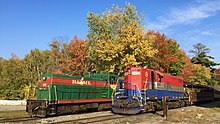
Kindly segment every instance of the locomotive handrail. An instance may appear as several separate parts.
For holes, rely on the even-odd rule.
[[[56,100],[58,100],[57,95],[57,90],[56,85],[54,85],[54,89],[55,95]]]
[[[111,99],[112,97],[112,106],[114,103],[114,98],[116,95],[116,91],[119,79],[118,79],[116,83],[116,87],[111,88],[113,89],[112,95]]]
[[[51,101],[50,91],[50,87],[48,87],[48,96],[49,94],[48,98],[49,96],[49,101]]]
[[[146,87],[147,83],[147,79],[146,78],[146,83],[144,83],[144,102],[145,106],[147,102],[146,95],[146,91],[147,91]]]
[[[141,100],[138,99],[140,106],[143,106],[142,101],[141,102],[142,98],[141,93],[138,86],[136,84],[134,85],[136,90],[138,91],[139,95],[140,96],[137,95],[135,96],[140,97]],[[135,94],[137,94],[136,92]]]
[[[112,105],[114,105],[114,98],[116,95],[116,89],[113,89],[112,95],[111,99],[112,97]]]
[[[27,90],[28,90],[27,93],[27,99],[32,99],[37,96],[36,95],[36,94],[38,90],[36,87],[37,86],[29,86]]]

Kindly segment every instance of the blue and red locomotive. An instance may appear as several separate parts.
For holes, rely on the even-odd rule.
[[[112,111],[115,113],[126,114],[136,114],[141,112],[150,111],[155,111],[159,109],[162,109],[162,101],[163,97],[165,97],[169,98],[169,107],[170,107],[174,108],[184,106],[186,105],[188,101],[188,97],[184,95],[184,89],[183,85],[184,83],[183,79],[178,77],[169,75],[167,74],[161,73],[157,71],[146,68],[145,68],[129,66],[125,69],[124,74],[124,86],[117,89],[115,94],[113,103],[112,107]]]

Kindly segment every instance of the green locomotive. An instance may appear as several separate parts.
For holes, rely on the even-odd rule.
[[[57,115],[71,113],[75,113],[80,111],[91,110],[98,110],[98,111],[112,108],[111,107],[112,101],[112,96],[113,90],[117,83],[118,76],[111,74],[89,74],[84,77],[80,76],[71,76],[59,74],[42,74],[39,80],[37,89],[35,95],[35,99],[30,98],[27,100],[26,111],[31,116],[37,116],[44,117],[50,115]]]

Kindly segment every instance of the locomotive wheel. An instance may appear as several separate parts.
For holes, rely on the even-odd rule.
[[[152,108],[153,112],[151,113],[156,114],[157,108],[156,104],[155,106],[154,104]]]

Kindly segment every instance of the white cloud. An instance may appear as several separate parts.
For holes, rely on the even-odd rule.
[[[203,43],[208,49],[209,47],[211,51],[210,52],[208,55],[213,56],[215,59],[212,61],[219,62],[220,62],[220,55],[219,57],[220,49],[220,41],[219,43],[220,36],[218,35],[217,35],[220,30],[220,28],[218,27],[210,29],[208,29],[205,27],[204,26],[205,30],[206,31],[202,30],[202,31],[199,29],[194,29],[184,32],[185,33],[180,33],[176,34],[176,37],[175,37],[180,45],[185,51],[189,57],[192,57],[194,55],[187,52],[192,49],[193,49],[193,45],[199,43]],[[215,68],[220,68],[220,66],[219,66]],[[218,33],[215,33],[216,32]]]
[[[212,35],[212,32],[210,31],[203,31],[202,30],[201,35],[210,35],[208,36]]]
[[[186,52],[189,56],[193,56],[187,52],[191,49],[193,49],[193,45],[199,42],[205,44],[209,49],[210,47],[211,51],[209,54],[215,58],[214,62],[220,62],[220,55],[219,57],[220,49],[220,41],[219,43],[220,36],[219,34],[220,30],[218,18],[211,21],[210,20],[202,22],[201,20],[207,19],[213,16],[218,16],[220,15],[216,15],[220,12],[220,0],[209,0],[205,1],[203,0],[199,1],[197,0],[196,2],[192,2],[183,7],[173,8],[164,15],[161,16],[156,19],[157,20],[152,23],[146,25],[148,25],[148,29],[152,30],[156,30],[164,33],[169,37],[174,37],[176,41],[177,40],[180,45]],[[150,22],[149,19],[148,22]],[[191,25],[193,24],[194,26]]]
[[[217,11],[220,11],[220,0],[214,0],[216,1],[212,1],[200,2],[198,3],[193,5],[189,5],[184,8],[180,9],[181,8],[174,8],[164,16],[162,16],[158,17],[157,21],[159,21],[156,23],[150,23],[149,26],[150,29],[161,30],[163,30],[168,28],[171,26],[178,24],[193,24],[198,21],[209,17],[215,15]]]

